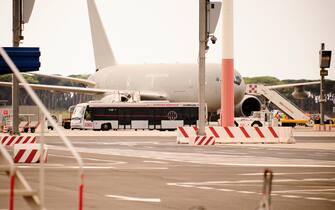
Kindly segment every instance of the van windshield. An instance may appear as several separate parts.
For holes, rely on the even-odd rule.
[[[72,115],[72,119],[79,118],[77,119],[81,119],[83,116],[85,108],[84,106],[77,106],[74,110]]]

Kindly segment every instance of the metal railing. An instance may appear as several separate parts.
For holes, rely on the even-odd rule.
[[[271,89],[283,98],[289,103],[297,109],[301,111],[302,112],[304,112],[304,110],[302,110],[299,106],[294,103],[289,99],[283,95],[277,90],[275,89]]]
[[[16,77],[30,96],[31,98],[54,128],[60,138],[68,148],[76,160],[78,164],[79,168],[79,205],[78,209],[81,210],[83,209],[83,194],[84,182],[83,184],[84,179],[83,162],[81,157],[67,137],[64,134],[58,126],[47,109],[37,95],[29,85],[20,72],[8,55],[5,50],[1,47],[0,48],[0,53],[3,58],[12,71],[14,76]],[[42,189],[41,192],[41,197],[44,198],[44,193]],[[44,130],[43,125],[42,128],[42,140],[44,135],[43,128]],[[41,174],[44,174],[42,167],[41,167]],[[43,199],[42,201],[41,199],[42,204],[44,203]]]
[[[15,178],[14,178],[16,170],[16,167],[11,156],[10,155],[1,143],[0,145],[0,154],[4,159],[6,163],[7,163],[9,167],[10,185],[9,202],[9,210],[13,210],[14,202],[14,182]],[[2,167],[7,167],[5,166],[0,165],[0,169]],[[1,160],[0,162],[1,164]]]

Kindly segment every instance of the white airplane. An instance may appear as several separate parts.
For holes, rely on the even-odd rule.
[[[88,80],[75,79],[66,77],[33,73],[32,74],[77,82],[85,84],[88,88],[45,85],[39,85],[31,84],[31,88],[56,91],[77,92],[91,94],[96,94],[97,98],[106,100],[115,90],[134,91],[138,91],[142,100],[167,100],[171,102],[198,102],[198,64],[142,64],[138,65],[117,64],[117,63],[107,37],[100,17],[94,0],[87,0],[95,59],[96,68],[96,72],[89,77]],[[249,116],[252,111],[259,111],[261,108],[261,102],[257,97],[245,94],[246,85],[239,72],[235,70],[234,89],[235,116]],[[220,106],[221,64],[206,64],[206,99],[207,107],[209,112],[218,112]],[[1,85],[10,87],[11,83],[5,82],[0,82]],[[306,83],[299,83],[294,86],[303,85]],[[292,87],[292,84],[287,87]]]

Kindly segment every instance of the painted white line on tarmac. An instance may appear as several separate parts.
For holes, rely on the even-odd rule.
[[[303,179],[303,181],[335,181],[335,178],[309,178],[307,179]]]
[[[115,169],[115,167],[111,166],[84,166],[83,169]],[[79,166],[72,166],[74,167],[70,167],[68,168],[79,169]]]
[[[56,170],[71,169],[79,169],[79,166],[70,166],[61,165],[57,166],[44,166],[44,168],[49,170],[52,169]],[[115,167],[111,166],[84,166],[83,169],[95,169],[93,170],[100,169],[115,169]],[[38,165],[34,165],[36,166],[18,166],[19,168],[32,169],[38,169],[41,167]]]
[[[305,164],[307,165],[299,164],[271,164],[273,163],[265,164],[250,164],[228,163],[221,163],[216,165],[234,166],[239,166],[256,167],[310,167],[315,168],[313,167],[326,168],[335,168],[335,165],[330,165],[326,164],[322,165],[316,164]]]
[[[187,185],[195,187],[206,185],[215,185],[234,184],[238,184],[257,183],[263,183],[263,180],[238,180],[236,181],[216,181],[198,182],[193,182],[175,183],[167,183],[167,185],[180,186]],[[335,178],[316,178],[312,179],[278,179],[274,180],[274,184],[278,183],[293,182],[306,182],[325,181],[335,181]]]
[[[182,187],[189,188],[193,188],[195,186],[187,185],[179,185],[178,186]],[[173,186],[172,184],[171,186]],[[177,186],[177,185],[174,185],[176,186]]]
[[[242,191],[230,189],[221,188],[219,189],[211,187],[202,186],[190,185],[181,184],[171,183],[167,183],[167,185],[175,186],[180,187],[194,188],[208,190],[215,190],[225,192],[231,192],[245,194],[257,194],[261,195],[262,194],[258,192],[248,191]],[[307,197],[296,195],[284,195],[273,193],[270,195],[275,196],[279,196],[285,198],[299,199],[303,199],[319,201],[326,201],[335,202],[335,200],[334,199],[330,199],[318,197]],[[283,193],[301,191],[303,190],[290,190],[288,191],[272,191],[275,192]],[[326,189],[323,191],[332,191],[335,189]],[[315,190],[317,192],[322,190]]]
[[[164,164],[168,164],[168,162],[158,161],[142,161],[145,163],[151,163]]]
[[[217,189],[218,191],[229,192],[234,192],[236,190],[226,189]]]
[[[211,187],[200,186],[202,187],[195,187],[199,189],[210,190],[215,189]]]
[[[166,170],[169,168],[159,167],[124,167],[106,166],[96,166],[92,165],[90,166],[84,165],[83,169],[110,169],[127,170]],[[59,168],[62,169],[79,169],[79,166],[63,166]],[[37,167],[39,167],[38,165]]]
[[[294,173],[288,172],[290,173],[275,173],[276,176],[283,175],[299,175],[303,174],[301,175],[308,174],[335,174],[335,172],[292,172]],[[239,174],[237,175],[248,176],[262,176],[265,174],[263,173],[245,173],[243,174]]]
[[[167,183],[170,185],[175,185],[177,186],[181,184],[192,185],[196,186],[203,185],[213,185],[228,184],[232,184],[249,183],[263,183],[263,180],[238,180],[236,181],[216,181],[198,182],[194,182],[176,183]],[[301,180],[293,179],[278,179],[274,181],[277,182],[292,182],[299,181]]]
[[[64,167],[64,165],[62,164],[44,164],[44,168],[49,169],[60,169]],[[16,167],[23,169],[39,169],[40,167],[40,165],[38,164],[36,165],[19,165]]]
[[[106,148],[77,148],[77,151],[83,153],[99,154],[104,155],[113,155],[129,157],[147,158],[166,161],[174,161],[190,163],[201,164],[208,164],[224,166],[235,166],[258,167],[295,167],[293,168],[302,167],[326,167],[335,168],[335,161],[318,160],[302,159],[291,159],[283,164],[282,158],[278,158],[270,157],[259,159],[259,157],[255,157],[235,155],[217,155],[211,154],[187,153],[168,152],[158,151],[142,150],[128,149]],[[68,150],[64,147],[54,146],[50,146],[48,150]],[[304,163],[306,164],[299,164]]]
[[[281,197],[290,198],[302,198],[304,197],[293,195],[280,195]]]
[[[161,199],[157,198],[146,198],[130,197],[126,196],[112,195],[105,195],[105,197],[114,198],[115,198],[119,200],[133,201],[144,202],[152,202],[157,203],[161,202]]]
[[[329,199],[316,197],[305,197],[305,199],[312,200],[318,200],[325,201],[329,201]]]
[[[246,191],[236,191],[236,192],[244,194],[258,194],[256,192]]]
[[[167,170],[170,168],[164,167],[119,167],[116,169],[124,170],[122,169],[133,170]]]
[[[285,193],[300,192],[324,192],[335,191],[335,187],[334,189],[313,189],[297,190],[293,190],[277,191],[271,191],[274,193]]]
[[[60,164],[56,164],[58,165],[45,165],[44,168],[49,169],[63,170],[64,169],[79,169],[79,166],[68,166]],[[89,166],[85,165],[87,166],[83,166],[83,169],[115,169],[115,167],[111,166]],[[28,166],[29,165],[25,166],[18,166],[18,168],[22,168],[27,169],[25,168],[32,169],[39,169],[40,167],[40,165],[34,165]]]
[[[115,164],[125,164],[128,162],[118,161],[106,160],[102,159],[90,158],[81,158],[84,160],[88,160],[97,161],[110,163]],[[75,159],[73,156],[62,155],[48,154],[48,156],[51,156],[64,158]]]

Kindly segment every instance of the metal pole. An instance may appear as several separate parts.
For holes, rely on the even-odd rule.
[[[322,72],[326,70],[323,68],[321,68],[320,72],[321,80],[320,87],[320,125],[324,125],[324,105],[325,101],[324,96],[324,87],[325,79],[324,74],[321,73]],[[325,50],[325,44],[323,43],[321,43],[321,50]]]
[[[12,24],[13,30],[13,47],[19,47],[20,42],[22,33],[21,27],[22,13],[22,0],[13,0],[13,26]],[[12,77],[12,81],[13,85],[12,90],[12,98],[13,118],[13,128],[12,133],[15,134],[19,134],[19,82],[13,73]]]
[[[233,45],[233,0],[224,0],[222,8],[222,40],[223,40],[222,45],[222,59],[221,82],[221,105],[220,122],[221,126],[225,127],[234,125],[234,68]]]
[[[199,106],[199,125],[198,123],[199,130],[198,135],[205,135],[205,110],[206,112],[205,103],[205,62],[206,40],[206,15],[207,5],[206,0],[199,0],[199,74],[198,78]]]
[[[45,123],[46,123],[45,119],[45,115],[42,113],[41,127],[40,146],[41,155],[40,156],[40,171],[39,175],[40,187],[40,200],[41,210],[44,210],[45,202],[45,169],[44,165],[45,161],[45,139]]]

